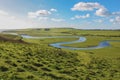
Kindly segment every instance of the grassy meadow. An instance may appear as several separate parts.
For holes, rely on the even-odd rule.
[[[21,37],[16,35],[4,34],[0,33],[0,80],[119,80],[120,78],[120,42],[110,42],[111,46],[104,48],[100,49],[88,50],[72,50],[55,48],[51,46],[49,46],[49,44],[59,42],[67,42],[76,40],[79,38],[56,38],[36,39],[21,39]],[[86,42],[71,44],[66,44],[62,46],[79,47],[87,47],[94,46],[98,45],[100,41],[107,40],[120,40],[120,31],[114,30],[81,30],[69,28],[53,28],[51,29],[26,29],[16,30],[6,31],[4,32],[9,32],[21,34],[27,34],[33,36],[83,36],[87,38]]]

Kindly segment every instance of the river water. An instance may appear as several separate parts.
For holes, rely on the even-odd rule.
[[[104,41],[100,42],[97,46],[93,46],[84,48],[80,48],[65,46],[61,46],[64,44],[70,44],[79,43],[80,45],[81,42],[85,42],[87,39],[85,37],[75,36],[55,36],[41,37],[35,37],[27,35],[20,35],[24,38],[38,38],[36,39],[43,38],[79,38],[79,40],[67,42],[60,42],[49,44],[49,45],[57,48],[61,48],[73,50],[83,50],[96,49],[104,48],[110,46],[110,42],[109,44],[110,41]]]
[[[94,46],[83,48],[72,47],[66,46],[61,46],[64,44],[70,44],[79,43],[80,45],[81,42],[85,42],[87,40],[86,37],[74,36],[52,36],[38,37],[31,36],[24,34],[19,35],[24,38],[31,39],[31,38],[36,39],[49,38],[80,38],[78,40],[67,42],[60,42],[49,44],[51,46],[57,48],[61,48],[73,50],[83,50],[96,49],[104,48],[110,46],[111,46],[109,42],[117,42],[115,41],[120,42],[119,40],[108,40],[110,41],[106,40],[105,40],[101,42],[96,46]],[[8,33],[13,35],[17,35],[19,34],[13,33]]]
[[[103,41],[98,44],[100,45],[94,46],[83,48],[79,48],[66,46],[61,46],[64,44],[68,44],[79,43],[80,45],[81,42],[85,42],[87,39],[84,37],[80,37],[79,40],[68,42],[62,42],[50,44],[50,46],[56,47],[57,48],[61,48],[73,50],[83,50],[96,49],[104,48],[110,46],[110,45],[109,41]]]

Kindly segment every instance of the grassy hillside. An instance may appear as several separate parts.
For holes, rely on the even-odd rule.
[[[77,80],[75,79],[84,80],[95,80],[93,79],[102,80],[109,80],[109,79],[113,80],[117,80],[120,78],[119,74],[119,70],[120,62],[119,64],[120,59],[118,58],[114,59],[94,57],[87,54],[83,52],[76,52],[76,53],[59,49],[51,48],[53,47],[48,47],[47,45],[31,44],[24,44],[18,43],[4,42],[0,41],[0,79],[5,80]]]
[[[12,40],[18,40],[22,37],[16,35],[4,34],[0,33],[1,40],[3,38],[4,38]]]
[[[0,34],[0,41],[4,41],[2,42],[6,41],[14,43],[14,42],[17,43],[28,43],[23,41],[22,42],[22,38],[20,36],[7,34]]]
[[[49,46],[50,43],[61,42],[73,41],[79,39],[77,38],[60,38],[40,39],[21,39],[21,37],[15,35],[1,34],[0,35],[0,80],[119,80],[120,78],[120,53],[120,43],[118,42],[109,42],[112,46],[105,48],[101,49],[89,50],[74,50],[60,49]],[[27,34],[37,36],[54,36],[73,35],[85,36],[87,39],[87,41],[82,43],[72,44],[68,44],[64,46],[79,47],[83,47],[94,46],[98,45],[99,41],[106,40],[120,40],[120,32],[118,31],[93,31],[70,29],[26,29],[24,30],[8,31],[11,32],[15,32],[21,34]]]

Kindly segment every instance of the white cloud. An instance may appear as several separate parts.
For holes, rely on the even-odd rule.
[[[46,10],[39,10],[35,12],[28,12],[28,17],[31,18],[36,18],[42,16],[47,16],[51,14],[51,12]]]
[[[96,2],[95,3],[91,2],[80,2],[76,4],[75,4],[73,8],[71,8],[74,12],[75,10],[82,11],[91,11],[96,10],[95,14],[98,16],[103,17],[110,16],[111,14],[104,6]]]
[[[51,8],[53,9],[50,9],[51,12],[57,12],[57,9]]]
[[[115,17],[114,19],[110,19],[110,23],[111,22],[115,24],[120,24],[120,16]]]
[[[120,16],[120,11],[116,12],[113,12],[112,15],[115,15]]]
[[[33,12],[28,12],[28,18],[36,19],[36,18],[40,20],[44,19],[42,20],[44,20],[48,19],[42,16],[47,16],[51,14],[53,13],[51,12],[57,12],[57,9],[51,8],[53,9],[47,10],[40,10]]]
[[[64,19],[56,18],[51,18],[52,21],[59,22],[66,21]]]
[[[89,18],[90,16],[90,14],[85,14],[87,15],[76,15],[75,18],[79,19],[81,18],[85,19],[83,18]]]
[[[51,12],[46,10],[40,10],[36,12],[37,17],[38,16],[43,15],[47,15],[51,14]]]
[[[75,4],[73,8],[71,8],[74,12],[75,10],[82,11],[89,11],[87,10],[91,11],[95,9],[103,8],[103,6],[96,2],[97,3],[89,2],[80,2],[76,4]]]
[[[91,17],[90,16],[90,14],[85,14],[87,15],[75,15],[75,16],[71,18],[71,20],[83,18],[83,19]]]
[[[98,16],[104,17],[108,16],[112,15],[111,14],[108,10],[104,8],[99,8],[101,9],[96,10],[95,14]]]

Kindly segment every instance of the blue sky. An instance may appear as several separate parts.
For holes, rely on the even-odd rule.
[[[82,29],[120,29],[120,4],[119,6],[120,0],[11,0],[0,0],[0,29],[9,29],[28,28],[37,28],[56,27],[70,27]]]

